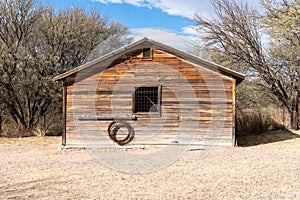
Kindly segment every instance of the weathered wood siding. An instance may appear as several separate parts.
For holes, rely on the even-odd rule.
[[[143,59],[140,51],[124,55],[104,70],[82,79],[80,77],[85,76],[83,71],[75,77],[69,77],[65,80],[66,90],[66,144],[72,146],[81,146],[81,142],[104,146],[113,143],[108,137],[107,127],[113,121],[105,118],[137,115],[137,120],[126,120],[135,129],[135,138],[131,145],[148,144],[182,144],[189,143],[191,138],[195,138],[193,144],[207,144],[230,145],[234,144],[235,79],[186,61],[176,56],[158,49],[153,49],[153,59]],[[161,114],[134,114],[132,109],[134,88],[141,86],[161,86]],[[96,116],[102,120],[92,120]],[[93,66],[96,69],[104,66]],[[75,79],[81,80],[73,84]]]

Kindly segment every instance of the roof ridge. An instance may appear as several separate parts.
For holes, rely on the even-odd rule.
[[[153,46],[168,52],[169,53],[176,55],[183,58],[184,59],[196,64],[199,62],[209,66],[209,67],[215,67],[219,70],[231,75],[238,79],[240,83],[245,77],[246,76],[241,73],[236,71],[225,67],[215,63],[199,57],[194,55],[174,48],[168,45],[156,41],[147,37],[144,37],[144,38],[127,45],[119,48],[111,52],[97,58],[84,64],[70,70],[53,78],[54,82],[65,78],[71,75],[80,71],[88,68],[100,62],[105,61],[119,55],[131,50],[146,42],[151,43]],[[214,69],[210,68],[210,71]]]

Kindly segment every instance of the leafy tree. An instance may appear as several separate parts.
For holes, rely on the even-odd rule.
[[[238,4],[234,1],[226,0],[213,0],[212,2],[216,15],[214,19],[206,19],[197,14],[194,17],[194,21],[198,24],[197,29],[202,34],[202,38],[205,46],[210,50],[211,56],[214,61],[226,66],[231,66],[235,69],[259,79],[260,87],[265,88],[263,92],[268,92],[274,96],[291,114],[291,120],[293,117],[293,105],[292,107],[293,98],[297,91],[297,84],[299,80],[299,62],[296,58],[296,53],[291,53],[287,58],[282,56],[285,51],[286,47],[282,45],[285,49],[278,46],[275,48],[271,43],[270,48],[262,42],[267,36],[273,38],[274,36],[281,37],[289,37],[283,40],[291,43],[295,41],[294,37],[297,35],[289,32],[294,30],[286,29],[287,35],[283,36],[279,30],[278,34],[273,33],[272,28],[276,29],[276,22],[272,25],[271,23],[272,19],[270,14],[275,7],[271,6],[270,0],[266,0],[264,4],[267,10],[266,16],[262,16],[255,9],[251,8],[246,4]],[[289,15],[283,14],[285,20],[293,21],[293,17],[296,11]],[[295,3],[288,4],[299,11]],[[290,58],[289,64],[286,62],[288,57]],[[291,22],[291,26],[297,26]],[[293,48],[297,49],[296,44]]]
[[[60,84],[52,82],[52,78],[58,74],[77,66],[87,61],[87,57],[92,50],[108,38],[118,36],[120,37],[126,34],[127,28],[118,23],[114,23],[94,12],[88,13],[84,9],[77,8],[55,12],[52,7],[45,7],[39,6],[32,0],[1,0],[0,5],[0,97],[0,104],[6,115],[12,118],[16,122],[20,134],[30,133],[35,130],[37,126],[49,111],[54,111],[61,107],[60,103]]]

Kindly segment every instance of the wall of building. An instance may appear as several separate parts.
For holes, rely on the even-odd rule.
[[[214,144],[223,145],[233,145],[234,117],[235,80],[218,72],[196,65],[176,56],[158,49],[153,49],[153,57],[149,59],[143,59],[141,51],[131,52],[122,56],[105,70],[81,80],[82,74],[77,74],[77,83],[66,86],[66,144],[70,146],[81,146],[82,142],[90,145],[101,146],[112,145],[113,143],[108,136],[107,129],[113,118],[121,118],[132,126],[136,134],[130,145],[151,144],[188,144],[193,140],[193,144],[204,145]],[[136,87],[155,86],[161,87],[161,113],[142,114],[133,113],[133,95]],[[136,120],[132,120],[133,116],[136,116]]]

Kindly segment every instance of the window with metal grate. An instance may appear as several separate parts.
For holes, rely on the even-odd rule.
[[[159,112],[160,100],[160,96],[159,87],[139,87],[135,89],[134,100],[134,113],[143,112]]]

